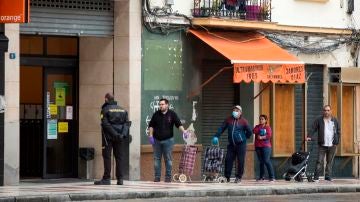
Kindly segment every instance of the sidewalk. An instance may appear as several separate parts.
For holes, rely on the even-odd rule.
[[[125,181],[123,186],[118,186],[114,180],[110,186],[95,186],[91,181],[82,181],[75,179],[63,179],[61,180],[51,180],[25,181],[21,182],[19,186],[10,186],[0,187],[0,201],[68,201],[97,200],[147,198],[172,197],[194,197],[217,196],[238,196],[261,195],[275,195],[308,193],[347,192],[360,192],[360,180],[356,179],[335,179],[334,182],[321,181],[318,183],[300,182],[287,182],[283,180],[279,180],[273,183],[269,182],[257,182],[254,180],[244,180],[241,184],[227,183],[202,183],[198,182],[188,183],[166,183],[162,182],[158,183],[142,181]]]

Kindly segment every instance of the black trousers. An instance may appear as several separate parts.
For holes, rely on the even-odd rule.
[[[114,141],[104,140],[104,138],[103,137],[103,142],[102,153],[104,164],[104,172],[103,179],[107,179],[106,180],[111,178],[111,153],[113,150],[114,157],[115,155],[116,169],[116,177],[118,180],[123,179],[122,167],[121,162],[122,164],[122,155],[123,141]]]
[[[235,158],[237,158],[237,170],[236,177],[240,179],[242,178],[244,172],[244,168],[246,151],[246,143],[241,143],[234,145],[231,142],[227,147],[227,152],[225,162],[225,170],[224,174],[226,178],[230,178],[233,166],[233,162],[235,161]]]

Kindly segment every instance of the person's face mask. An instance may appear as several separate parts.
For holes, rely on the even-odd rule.
[[[234,112],[233,110],[232,115],[234,118],[238,118],[239,116],[239,112],[235,111]]]

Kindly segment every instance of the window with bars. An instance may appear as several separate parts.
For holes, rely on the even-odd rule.
[[[113,9],[113,1],[111,0],[31,0],[30,5],[32,7],[36,7],[57,8],[70,9],[83,10],[104,11],[112,11]]]

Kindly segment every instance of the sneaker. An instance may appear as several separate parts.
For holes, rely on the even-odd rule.
[[[124,180],[121,179],[117,180],[117,185],[123,185],[123,181]]]
[[[95,180],[94,185],[111,185],[111,181],[108,179],[102,179],[98,181],[96,181]]]
[[[230,178],[228,176],[226,179],[227,184],[228,183],[230,182]]]
[[[166,177],[164,181],[164,182],[169,183],[171,183],[171,178],[167,177]]]
[[[160,182],[160,178],[159,177],[155,177],[154,182]]]
[[[324,180],[325,179],[327,181],[333,182],[333,179],[329,176],[325,176]]]
[[[257,182],[261,182],[264,181],[264,178],[260,178],[256,179]]]
[[[236,178],[234,182],[235,183],[241,183],[241,178]]]
[[[271,178],[273,179],[269,179],[269,182],[274,183],[275,181],[275,179]]]

